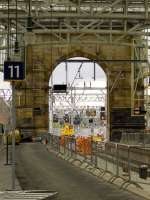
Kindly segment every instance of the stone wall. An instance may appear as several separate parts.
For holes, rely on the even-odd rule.
[[[26,80],[22,86],[20,86],[22,93],[22,101],[20,106],[17,110],[17,119],[19,127],[32,127],[34,134],[48,131],[48,101],[49,81],[51,74],[57,65],[61,62],[67,59],[74,57],[84,57],[89,59],[104,60],[112,60],[108,62],[97,62],[102,68],[105,72],[107,77],[107,87],[108,93],[107,97],[108,115],[108,129],[111,135],[116,133],[111,129],[119,129],[116,127],[112,126],[112,121],[114,110],[116,107],[119,111],[118,112],[124,113],[124,109],[131,109],[131,62],[117,62],[113,60],[131,60],[131,46],[122,46],[101,44],[101,45],[95,44],[87,45],[71,44],[59,46],[54,44],[52,45],[49,41],[49,35],[39,35],[34,37],[34,44],[26,44]],[[125,121],[122,119],[121,124]],[[113,136],[110,137],[113,139]],[[126,129],[127,127],[123,127]]]

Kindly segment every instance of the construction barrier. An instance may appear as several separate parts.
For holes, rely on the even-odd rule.
[[[78,152],[85,155],[90,155],[91,153],[91,137],[84,137],[80,136],[82,137],[77,137],[76,140],[76,146],[77,152]]]

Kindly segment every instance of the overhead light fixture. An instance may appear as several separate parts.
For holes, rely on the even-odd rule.
[[[7,31],[7,61],[10,60],[10,0],[8,0],[8,18]]]
[[[29,13],[28,11],[27,24],[27,31],[32,32],[32,27],[33,29],[32,25],[33,25],[31,13],[31,0],[29,0],[29,11],[28,9]]]
[[[14,52],[17,53],[21,50],[19,48],[18,35],[18,0],[16,0],[16,36],[15,47]]]

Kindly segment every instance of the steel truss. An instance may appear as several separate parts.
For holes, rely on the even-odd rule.
[[[143,115],[146,117],[146,121],[148,122],[150,117],[150,95],[149,91],[150,87],[150,63],[148,59],[147,62],[143,63],[135,62],[131,64],[131,101],[132,115],[139,116],[139,115]],[[144,59],[149,57],[148,44],[148,39],[144,41],[146,42],[143,46],[135,48],[132,49],[132,58],[135,59]],[[133,43],[137,43],[141,44],[144,42],[140,40],[133,40]],[[147,123],[147,127],[149,126],[150,128],[150,123]],[[141,108],[141,112],[140,110]]]
[[[0,125],[1,123],[4,124],[6,124],[11,121],[8,120],[10,120],[11,104],[11,90],[9,89],[0,89]]]
[[[40,34],[40,33],[51,34],[53,35],[53,42],[59,44],[60,42],[65,43],[76,43],[81,40],[87,42],[86,38],[92,36],[88,43],[99,43],[104,42],[117,43],[124,42],[124,39],[131,36],[136,36],[149,35],[149,33],[142,31],[150,26],[150,0],[106,0],[60,0],[32,0],[28,1],[24,0],[18,0],[18,33],[22,34],[26,32],[27,28],[27,19],[29,15],[29,2],[30,2],[32,22],[33,22],[33,32]],[[1,30],[0,33],[1,37],[7,34],[8,15],[7,4],[7,0],[0,1],[0,26]],[[10,14],[11,34],[15,34],[16,20],[15,16],[16,11],[15,2],[10,0]]]
[[[139,36],[149,36],[150,32],[144,30],[150,27],[150,0],[76,0],[27,0],[17,0],[18,21],[16,22],[16,1],[10,0],[10,21],[10,49],[13,49],[15,41],[16,27],[16,23],[18,30],[17,32],[19,36],[20,46],[24,46],[22,37],[29,27],[28,21],[32,19],[32,31],[37,34],[48,34],[52,39],[51,44],[53,44],[53,49],[55,46],[59,47],[66,46],[70,44],[91,45],[99,44],[126,45],[132,45],[130,41],[128,42],[128,38]],[[1,68],[6,57],[8,25],[8,0],[0,1],[0,62]]]
[[[12,97],[12,90],[10,89],[0,89],[0,98],[3,98],[6,103],[10,105]]]
[[[71,87],[73,88],[68,88],[68,89],[67,93],[53,93],[53,109],[55,110],[64,108],[74,110],[78,110],[82,107],[86,108],[87,107],[86,103],[95,102],[100,103],[101,101],[101,104],[105,104],[106,100],[106,88],[97,87],[95,88],[91,88],[87,87],[83,88],[77,87]],[[86,105],[81,105],[81,103],[84,104]],[[51,90],[50,93],[51,95]]]

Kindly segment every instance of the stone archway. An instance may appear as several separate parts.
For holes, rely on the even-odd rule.
[[[49,132],[55,134],[59,134],[60,130],[61,130],[61,126],[64,121],[64,117],[65,115],[69,116],[69,122],[74,128],[76,132],[85,132],[86,127],[87,128],[86,132],[90,134],[91,131],[90,126],[95,125],[95,129],[101,127],[106,139],[110,136],[106,135],[107,115],[102,109],[105,107],[105,112],[107,112],[107,80],[106,73],[100,65],[93,61],[96,58],[89,59],[90,55],[82,52],[75,52],[69,55],[66,59],[61,58],[62,62],[58,63],[58,64],[54,69],[52,74],[49,79],[49,83],[50,87],[58,85],[67,85],[67,89],[66,92],[62,91],[62,93],[58,92],[50,93],[49,102]],[[95,114],[94,119],[91,125],[88,118],[93,117],[87,115],[88,109],[95,110]],[[80,115],[81,123],[77,125],[76,120]],[[89,57],[71,57],[76,55],[88,56]]]
[[[139,118],[141,124],[137,127],[134,126],[134,118],[129,123],[131,116],[131,62],[116,62],[115,60],[131,60],[131,46],[120,46],[104,44],[100,45],[95,44],[87,45],[81,45],[77,44],[62,46],[57,46],[47,43],[37,45],[38,41],[46,40],[46,35],[39,35],[34,38],[34,44],[27,44],[26,49],[27,76],[26,80],[22,85],[18,86],[22,91],[22,102],[20,102],[20,108],[18,105],[17,114],[17,126],[21,128],[30,128],[33,130],[33,134],[35,134],[48,131],[48,102],[49,78],[54,68],[61,62],[71,57],[85,57],[91,59],[97,60],[97,62],[102,68],[105,72],[108,80],[107,86],[108,102],[108,122],[111,138],[114,140],[118,133],[120,134],[120,130],[124,129],[125,130],[129,128],[134,129],[143,127],[143,121]],[[98,60],[110,60],[106,62],[101,62]]]

